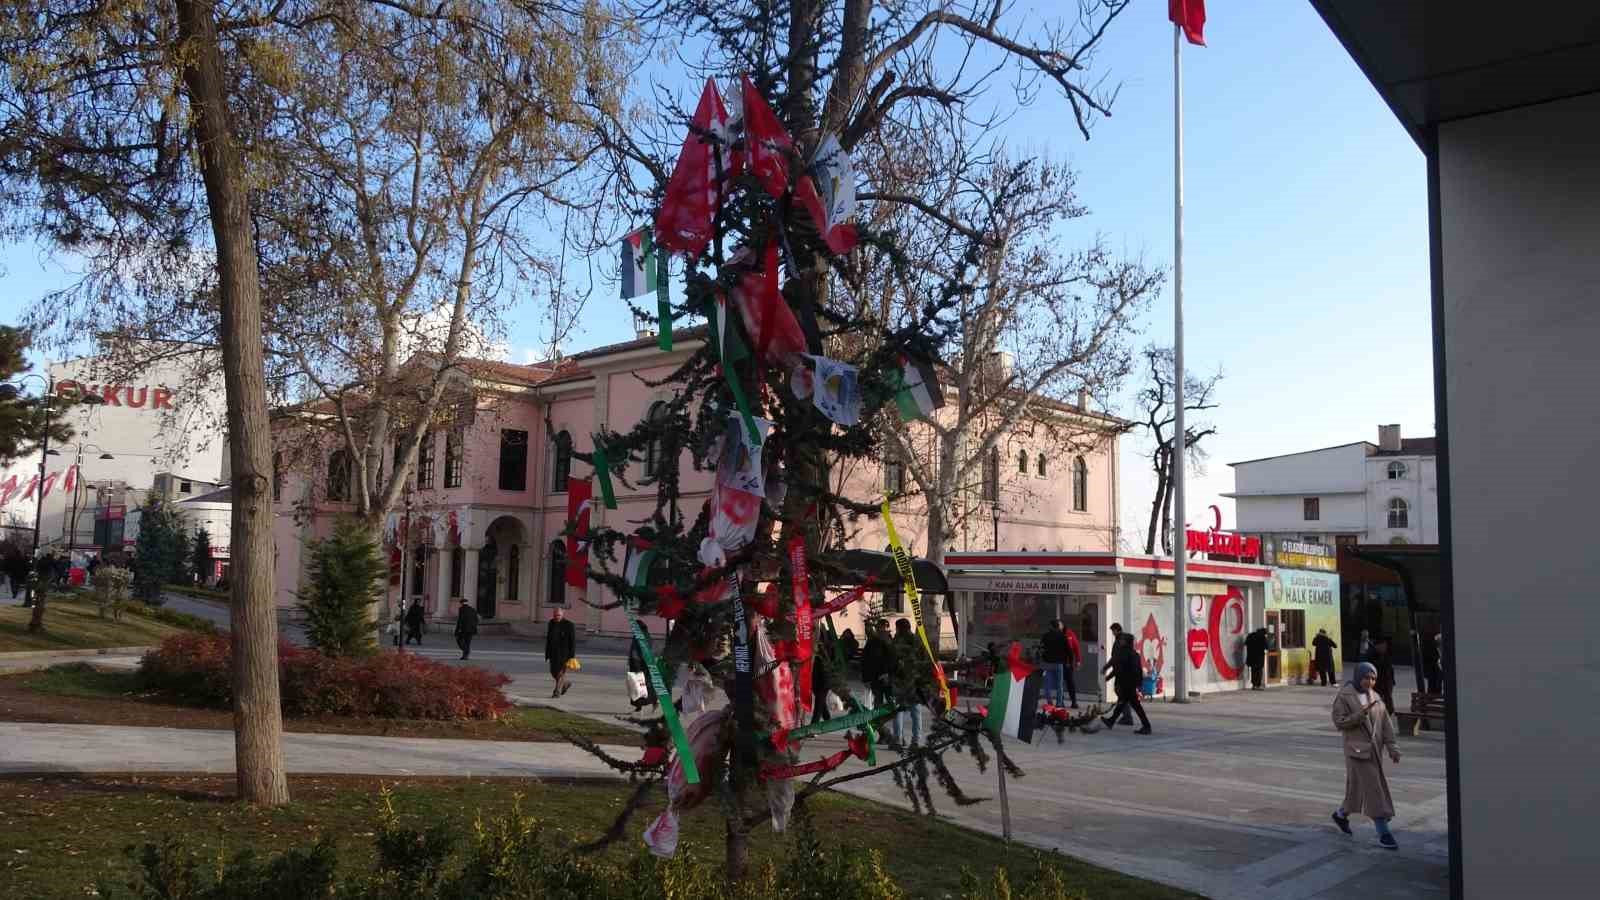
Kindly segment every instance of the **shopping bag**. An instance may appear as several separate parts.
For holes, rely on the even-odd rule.
[[[647,693],[644,673],[634,672],[627,672],[626,677],[629,701],[634,702],[645,698]]]
[[[579,661],[576,657],[572,657],[565,663],[565,668],[570,671],[576,671],[581,669],[581,665]]]

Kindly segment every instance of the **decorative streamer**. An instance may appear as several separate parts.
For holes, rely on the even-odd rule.
[[[694,751],[680,721],[669,690],[660,672],[659,664],[651,646],[650,638],[639,625],[635,612],[635,604],[630,601],[624,605],[631,631],[640,648],[649,678],[657,696],[662,699],[660,708],[682,765],[685,779],[688,784],[699,784],[699,774],[694,758]]]
[[[890,500],[885,496],[880,509],[890,543],[892,554],[904,584],[906,596],[910,604],[915,628],[932,666],[945,710],[951,710],[953,701],[941,666],[932,650],[927,637],[915,576],[911,561],[905,550],[895,527],[890,510]]]
[[[673,316],[670,300],[669,284],[670,276],[670,254],[661,253],[656,290],[658,313],[658,333],[657,338],[658,348],[663,351],[671,351],[673,347],[673,336],[672,332]]]
[[[836,597],[814,612],[819,616],[828,616],[843,609],[850,604],[862,598],[875,585],[875,579],[869,577],[865,582]]]
[[[762,766],[758,778],[763,781],[788,779],[835,769],[852,756],[865,760],[869,753],[869,746],[864,735],[855,735],[847,738],[847,748],[808,763],[793,765],[777,765],[767,764]]]
[[[734,700],[736,719],[736,733],[742,737],[750,735],[754,732],[753,708],[754,704],[754,685],[752,665],[752,652],[743,602],[740,596],[739,578],[737,570],[730,570],[727,577],[731,597],[734,632],[733,652],[735,667],[735,685]],[[740,763],[747,759],[744,746],[735,745]]]
[[[604,446],[597,436],[594,440],[594,447],[592,455],[593,465],[599,484],[605,508],[614,510],[618,508],[611,478],[609,459]]]
[[[801,726],[791,729],[778,729],[766,735],[776,749],[783,750],[788,746],[789,742],[821,734],[844,730],[892,715],[898,708],[892,704],[858,711],[841,717]]]
[[[788,549],[795,609],[796,637],[795,643],[798,668],[796,675],[797,697],[803,715],[808,716],[814,711],[815,693],[812,688],[814,636],[813,613],[810,602],[809,577],[804,537],[797,534],[791,538]]]

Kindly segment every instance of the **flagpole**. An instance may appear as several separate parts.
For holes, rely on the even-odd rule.
[[[1174,206],[1174,375],[1175,431],[1172,463],[1175,516],[1173,521],[1172,548],[1174,562],[1174,629],[1169,645],[1174,651],[1174,702],[1184,703],[1188,701],[1186,557],[1185,460],[1183,313],[1183,135],[1181,62],[1182,26],[1173,25],[1174,88],[1174,161],[1175,183]]]

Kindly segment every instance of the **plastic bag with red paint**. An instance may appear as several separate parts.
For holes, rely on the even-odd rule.
[[[725,709],[718,709],[699,716],[688,727],[687,732],[700,778],[699,783],[692,785],[687,782],[681,761],[676,755],[667,775],[668,806],[643,833],[643,840],[650,852],[659,857],[668,858],[674,855],[679,837],[679,816],[705,800],[720,778],[722,750],[720,739]]]

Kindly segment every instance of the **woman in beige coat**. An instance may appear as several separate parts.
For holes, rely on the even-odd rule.
[[[1348,816],[1353,813],[1364,814],[1373,819],[1381,847],[1392,850],[1399,849],[1387,823],[1394,815],[1393,801],[1380,756],[1385,752],[1396,765],[1402,758],[1397,748],[1392,717],[1375,689],[1377,670],[1371,663],[1363,662],[1354,667],[1351,682],[1341,687],[1332,707],[1332,720],[1342,734],[1347,777],[1344,802],[1332,815],[1333,822],[1347,835],[1352,834]]]

